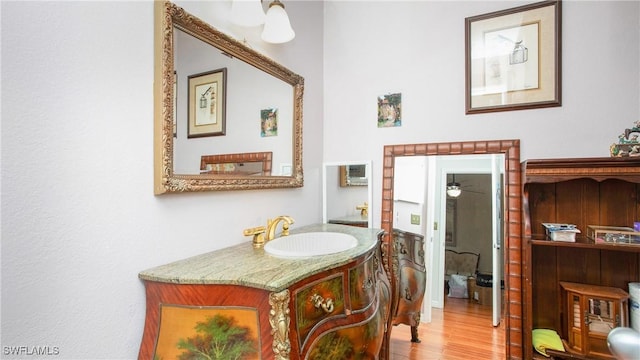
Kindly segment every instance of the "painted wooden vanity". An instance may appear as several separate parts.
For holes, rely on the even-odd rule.
[[[161,266],[141,272],[138,277],[144,281],[146,292],[146,318],[139,359],[167,359],[200,352],[224,352],[248,359],[388,359],[391,290],[381,257],[382,230],[332,224],[322,224],[292,229],[290,233],[313,232],[338,232],[353,235],[359,241],[356,247],[340,253],[301,259],[274,258],[262,249],[254,249],[250,241],[234,246]]]

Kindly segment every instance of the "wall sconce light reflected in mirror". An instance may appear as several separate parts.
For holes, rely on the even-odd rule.
[[[281,1],[277,0],[274,0],[269,6],[266,16],[264,28],[261,37],[266,42],[272,43],[276,44],[283,43],[290,41],[295,37],[295,33],[291,26],[289,18]]]
[[[204,109],[205,108],[207,107],[207,102],[206,95],[211,91],[213,87],[211,86],[201,95],[200,102],[200,108]]]
[[[279,0],[275,0],[270,3],[267,13],[265,14],[262,7],[262,0],[232,0],[231,15],[231,21],[237,25],[249,27],[265,24],[261,36],[262,40],[269,43],[278,44],[290,41],[295,37],[295,33],[291,26],[289,18],[285,10],[284,4]]]
[[[231,8],[231,21],[235,24],[242,26],[249,27],[258,26],[264,24],[265,20],[265,14],[263,10],[261,0],[233,0]]]
[[[516,64],[520,64],[526,62],[528,59],[528,49],[523,45],[522,44],[523,40],[519,40],[521,41],[516,42],[514,48],[509,57],[509,61],[511,65]]]
[[[449,197],[456,198],[460,196],[462,191],[459,183],[455,182],[455,175],[454,173],[452,182],[447,183],[447,185],[446,192]]]

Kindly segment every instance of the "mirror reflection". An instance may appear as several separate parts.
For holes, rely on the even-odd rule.
[[[468,298],[486,306],[493,306],[494,327],[499,324],[502,312],[501,289],[504,255],[501,248],[503,229],[501,210],[503,205],[504,154],[490,155],[458,155],[397,157],[394,169],[394,232],[403,231],[434,239],[432,248],[426,250],[432,260],[427,262],[427,270],[433,274],[431,284],[426,284],[431,296],[425,297],[424,307],[444,308],[446,304],[445,298]],[[488,290],[473,288],[475,280],[479,276],[485,279],[497,279]],[[454,182],[458,184],[460,193],[453,196],[447,193],[447,187]],[[497,300],[494,304],[492,295],[495,287]],[[462,281],[453,281],[461,277]]]
[[[372,200],[371,171],[371,161],[357,161],[355,162],[347,162],[325,163],[323,173],[323,197],[324,213],[323,218],[325,223],[329,223],[340,224],[363,227],[372,227],[372,217],[370,209]]]
[[[177,104],[175,117],[176,129],[174,136],[174,174],[197,174],[201,173],[200,160],[201,155],[244,153],[242,152],[272,152],[272,175],[290,175],[290,173],[282,174],[292,166],[293,90],[290,85],[176,28],[174,32],[175,55],[174,64],[176,75]],[[222,69],[226,74],[224,81],[215,81],[211,83],[217,92],[206,82],[197,93],[198,88],[190,85],[196,77],[206,78],[206,74]],[[206,114],[216,113],[216,105],[220,104],[224,109],[224,115],[206,122],[194,121],[194,114],[200,111],[202,98]],[[208,125],[218,125],[218,129],[207,130]],[[222,101],[223,94],[227,101]],[[226,90],[222,95],[222,89]]]
[[[155,67],[154,96],[155,101],[154,152],[154,193],[159,194],[170,192],[259,189],[301,187],[303,183],[302,158],[302,111],[304,79],[276,62],[212,27],[170,2],[156,1],[155,6]]]
[[[480,212],[484,210],[461,209],[462,204],[456,203],[456,207],[448,209],[458,219],[452,219],[449,230],[456,228],[457,234],[447,244],[446,223],[447,203],[451,204],[446,195],[447,184],[456,176],[455,182],[461,183],[459,176],[491,173],[491,228],[492,238],[491,277],[483,279],[482,300],[495,310],[492,322],[505,330],[505,337],[520,337],[518,324],[522,317],[521,309],[511,306],[521,300],[521,269],[519,265],[521,246],[520,239],[521,211],[519,141],[514,140],[486,141],[419,144],[387,145],[384,149],[381,226],[391,236],[386,246],[394,248],[420,243],[424,239],[424,251],[414,258],[413,265],[395,269],[396,259],[390,258],[387,265],[391,270],[391,276],[398,279],[398,287],[411,295],[411,302],[407,297],[395,295],[393,300],[396,306],[404,306],[394,314],[393,323],[412,326],[412,341],[420,322],[429,322],[431,318],[431,308],[437,306],[438,298],[447,299],[444,284],[445,252],[459,250],[475,242],[476,233],[464,231],[473,239],[461,240],[462,227],[460,218],[462,211]],[[490,165],[483,171],[469,169],[465,161],[475,162],[486,157],[490,158]],[[422,274],[428,273],[417,283],[411,283],[412,279]],[[493,279],[504,279],[505,292],[501,288],[501,282]],[[467,283],[476,284],[474,280],[464,276]],[[460,184],[462,188],[459,198],[465,196],[465,188]],[[478,274],[473,264],[470,274]],[[418,295],[424,290],[424,302]],[[508,341],[505,345],[508,352],[511,345]],[[464,207],[476,207],[467,202]],[[477,289],[471,289],[474,299]],[[504,295],[504,305],[499,298]],[[444,160],[439,164],[435,159]],[[428,269],[420,268],[420,263]]]

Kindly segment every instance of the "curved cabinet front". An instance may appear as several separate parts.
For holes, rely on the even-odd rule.
[[[426,287],[426,277],[424,243],[424,237],[420,235],[394,229],[394,241],[393,254],[396,259],[397,268],[396,289],[396,303],[394,308],[393,325],[405,324],[411,326],[412,342],[420,342],[417,329],[420,322],[420,313]]]
[[[241,358],[262,359],[360,359],[365,358],[388,359],[391,287],[381,262],[380,233],[376,241],[376,246],[343,264],[309,276],[283,289],[276,290],[226,284],[189,284],[164,282],[143,277],[146,293],[146,320],[139,355],[140,359],[164,359],[186,357],[198,353],[209,353],[224,346],[226,351]],[[340,356],[325,356],[339,352]]]

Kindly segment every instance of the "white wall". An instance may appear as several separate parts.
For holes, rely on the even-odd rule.
[[[464,21],[467,17],[504,9],[536,1],[328,1],[325,5],[325,74],[324,78],[325,104],[325,161],[356,159],[372,159],[374,172],[374,200],[372,208],[375,228],[380,226],[380,213],[383,145],[391,144],[502,139],[521,139],[521,159],[537,158],[609,156],[609,146],[617,140],[618,135],[640,117],[640,3],[636,1],[569,1],[562,2],[562,58],[562,107],[486,114],[465,115],[465,86]],[[376,97],[391,92],[402,92],[403,126],[394,128],[377,128]]]
[[[265,224],[268,217],[288,213],[296,219],[294,227],[321,221],[321,185],[323,105],[322,2],[285,2],[297,37],[289,44],[266,46],[256,42],[251,45],[305,77],[304,112],[304,187],[296,189],[178,194],[153,196],[153,3],[149,1],[45,2],[0,2],[2,30],[2,199],[1,250],[2,292],[1,333],[2,358],[42,358],[37,356],[11,356],[4,353],[11,346],[57,346],[60,359],[136,359],[144,325],[145,305],[144,286],[136,275],[142,270],[193,255],[252,240],[241,235],[244,228]],[[230,9],[230,2],[187,2],[182,7],[219,27],[214,16]]]
[[[507,138],[522,138],[522,157],[608,156],[608,147],[622,130],[640,117],[639,4],[635,2],[563,2],[563,108],[464,116],[464,18],[524,2],[461,2],[297,1],[287,0],[286,5],[296,32],[295,40],[285,45],[265,45],[256,41],[256,32],[244,34],[215,17],[230,3],[179,1],[187,10],[216,25],[246,36],[252,45],[305,77],[304,114],[304,187],[299,189],[200,193],[153,196],[152,132],[153,6],[150,1],[110,2],[0,2],[2,43],[2,188],[1,261],[2,281],[1,346],[58,346],[61,359],[135,359],[143,328],[145,305],[143,284],[136,278],[139,270],[249,240],[241,235],[242,228],[264,224],[270,215],[292,214],[297,226],[321,221],[321,162],[373,159],[374,224],[380,222],[381,161],[383,144]],[[391,91],[402,91],[404,112],[402,128],[376,129],[376,96]]]

